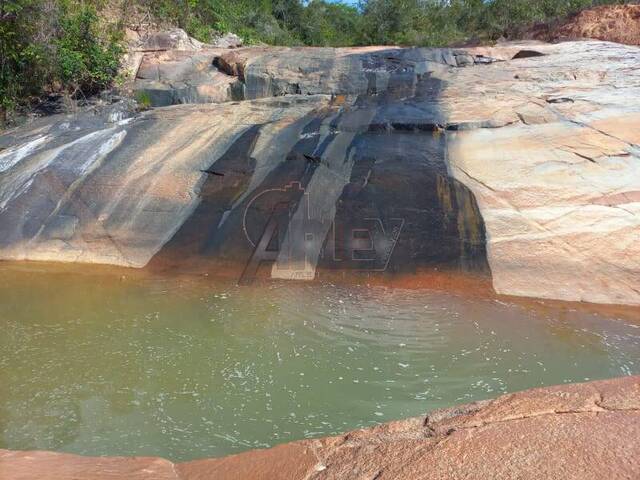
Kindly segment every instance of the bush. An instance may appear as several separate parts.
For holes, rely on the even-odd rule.
[[[135,99],[138,105],[138,108],[142,111],[149,109],[152,105],[152,101],[151,97],[148,92],[141,90],[136,92]]]
[[[28,18],[37,18],[39,12],[35,1],[28,0],[0,1],[0,121],[4,121],[7,111],[15,108],[22,98],[39,93],[46,74],[43,70],[43,63],[47,57],[42,45],[32,42],[31,38],[35,33],[36,25],[29,22]]]
[[[626,3],[614,0],[362,0],[361,8],[363,20],[363,36],[366,43],[393,44],[431,46],[443,46],[472,39],[493,40],[503,37],[514,37],[524,28],[536,22],[546,21],[565,16],[587,7],[604,4]]]
[[[299,26],[300,36],[306,45],[323,46],[349,46],[363,43],[361,21],[358,10],[354,7],[338,3],[329,3],[322,0],[312,0],[303,11],[303,15]]]
[[[215,33],[234,32],[243,37],[246,43],[264,43],[282,45],[340,46],[366,44],[389,44],[431,46],[441,46],[473,39],[494,40],[502,36],[517,36],[518,31],[532,23],[564,16],[583,8],[601,4],[624,3],[616,0],[360,0],[358,7],[324,0],[126,0],[136,9],[149,11],[160,24],[177,25],[199,40],[209,42]],[[0,0],[0,123],[8,110],[29,103],[30,99],[51,91],[65,92],[74,95],[90,95],[107,87],[113,82],[123,50],[120,44],[122,25],[107,26],[99,14],[99,8],[113,5],[114,0]]]
[[[6,116],[6,112],[30,103],[31,99],[53,91],[75,94],[90,95],[99,91],[110,85],[118,70],[119,60],[123,50],[119,42],[121,33],[118,28],[110,29],[102,26],[94,5],[87,1],[65,0],[1,0],[0,5],[0,117]]]
[[[117,73],[121,56],[123,50],[115,33],[103,34],[99,33],[99,18],[94,8],[89,5],[77,5],[71,4],[71,8],[65,8],[61,17],[60,26],[60,38],[56,41],[57,53],[57,72],[60,79],[70,93],[88,95],[95,93],[109,86],[111,82]]]

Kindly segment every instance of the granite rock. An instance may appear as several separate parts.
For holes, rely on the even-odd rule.
[[[640,48],[598,41],[555,43],[525,42],[461,49],[370,47],[346,48],[203,48],[146,52],[139,68],[135,87],[147,92],[160,107],[127,119],[105,120],[98,116],[52,117],[0,135],[0,259],[104,263],[157,270],[232,275],[242,281],[260,277],[309,280],[354,273],[392,277],[427,272],[468,275],[488,282],[500,294],[613,304],[640,305],[640,93]]]

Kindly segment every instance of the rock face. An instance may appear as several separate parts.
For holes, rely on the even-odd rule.
[[[245,282],[257,276],[309,280],[337,274],[408,275],[421,272],[460,273],[490,280],[497,293],[640,306],[640,105],[640,48],[595,41],[556,44],[527,43],[468,49],[330,48],[252,48],[222,49],[199,45],[189,49],[145,52],[134,88],[147,93],[156,104],[196,103],[158,108],[126,120],[84,116],[51,118],[0,136],[0,258],[104,263],[160,270],[232,275]]]
[[[640,303],[640,129],[640,113],[635,100],[640,92],[640,79],[626,73],[640,62],[640,50],[609,44],[578,42],[535,48],[548,55],[487,66],[484,70],[492,82],[477,82],[477,73],[470,69],[458,70],[446,93],[449,121],[463,125],[471,119],[482,119],[485,125],[501,127],[462,129],[448,135],[449,161],[454,177],[468,186],[474,192],[488,232],[488,253],[495,290],[500,293],[606,303]],[[601,46],[619,51],[620,64],[606,56],[597,62],[589,60],[591,48]],[[572,61],[566,64],[562,59],[564,55]]]
[[[222,73],[212,65],[212,57],[214,53],[210,50],[196,52],[176,50],[149,53],[144,56],[137,71],[134,87],[138,96],[143,95],[147,96],[153,106],[164,106],[177,104],[200,103],[219,103],[231,100],[236,96],[234,88],[237,84],[237,79]]]
[[[330,48],[301,48],[263,47],[241,48],[232,50],[204,45],[197,48],[198,52],[194,53],[194,48],[150,49],[142,59],[136,78],[135,90],[149,95],[155,107],[175,104],[219,102],[299,94],[330,94],[371,96],[398,86],[388,82],[416,82],[411,78],[425,75],[430,77],[433,70],[442,72],[445,68],[491,63],[492,59],[453,49],[402,49],[390,47]]]
[[[245,479],[264,480],[425,479],[543,479],[547,480],[630,479],[640,477],[640,376],[537,389],[502,396],[496,399],[435,411],[425,416],[394,422],[325,439],[300,441],[266,450],[257,450],[227,457],[174,464],[162,459],[109,457],[95,458],[45,452],[22,452],[0,451],[0,477],[15,480],[117,479],[226,480]]]

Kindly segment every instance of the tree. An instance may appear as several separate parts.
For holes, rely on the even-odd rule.
[[[66,84],[71,94],[81,93],[85,95],[93,94],[107,87],[117,72],[122,49],[118,42],[117,36],[107,34],[101,35],[98,29],[99,19],[95,9],[90,5],[72,5],[73,9],[65,7],[60,22],[60,35],[56,42],[58,75],[65,86]]]
[[[300,36],[306,45],[323,46],[348,46],[362,43],[361,27],[361,16],[356,8],[339,3],[328,3],[323,0],[312,0],[304,9],[301,25],[299,26]]]
[[[40,77],[37,66],[42,54],[40,47],[31,41],[34,31],[35,24],[28,22],[28,18],[38,18],[38,2],[34,0],[0,0],[0,122],[5,123],[8,110],[14,108],[19,99],[38,90],[40,85]]]
[[[122,50],[118,41],[119,29],[104,28],[92,2],[75,0],[0,0],[0,121],[5,121],[8,112],[22,105],[28,105],[31,99],[42,96],[47,91],[62,91],[87,95],[95,93],[108,86],[116,74]]]

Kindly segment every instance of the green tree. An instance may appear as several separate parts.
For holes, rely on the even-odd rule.
[[[123,52],[115,32],[104,34],[99,31],[99,19],[94,7],[86,4],[77,5],[73,3],[65,6],[60,21],[60,35],[56,42],[57,52],[57,67],[59,78],[72,95],[79,93],[89,95],[97,92],[108,86],[117,73],[120,57]]]
[[[34,0],[0,0],[0,124],[5,122],[8,111],[14,108],[21,98],[39,91],[44,73],[39,65],[44,57],[44,52],[40,45],[32,41],[37,24],[28,20],[39,18],[38,2]]]
[[[28,104],[32,99],[43,95],[46,90],[60,90],[72,93],[92,94],[108,86],[116,74],[122,50],[118,42],[118,32],[101,27],[101,22],[92,2],[71,0],[0,0],[0,121],[6,121],[7,112],[19,106]]]
[[[362,43],[362,35],[361,16],[356,8],[339,3],[328,3],[323,0],[313,0],[304,8],[301,24],[298,28],[300,36],[306,45],[321,46],[348,46]]]

